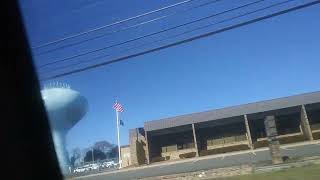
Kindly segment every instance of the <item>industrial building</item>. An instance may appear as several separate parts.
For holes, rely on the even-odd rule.
[[[312,141],[320,138],[320,92],[313,92],[304,94],[252,103],[185,115],[163,119],[145,122],[143,128],[131,129],[129,133],[130,151],[130,163],[126,164],[132,166],[157,162],[162,161],[176,160],[180,159],[218,154],[229,152],[255,149],[268,146],[268,139],[266,133],[266,129],[264,120],[268,116],[274,116],[277,133],[277,141],[281,144],[285,144],[306,141]]]

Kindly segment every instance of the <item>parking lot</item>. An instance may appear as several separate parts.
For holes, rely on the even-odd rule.
[[[119,164],[116,161],[112,160],[113,161],[109,161],[94,163],[92,163],[80,166],[74,168],[71,173],[71,176],[82,176],[90,174],[95,174],[100,172],[104,172],[111,171],[118,169]]]

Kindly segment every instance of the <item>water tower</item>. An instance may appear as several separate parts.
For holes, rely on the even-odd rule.
[[[52,131],[53,138],[54,144],[59,162],[60,167],[63,173],[65,174],[69,172],[69,165],[70,167],[69,157],[66,148],[66,136],[69,130],[77,123],[81,120],[86,113],[88,108],[88,104],[87,100],[76,91],[71,89],[68,85],[59,83],[56,83],[48,85],[41,92],[49,118]]]

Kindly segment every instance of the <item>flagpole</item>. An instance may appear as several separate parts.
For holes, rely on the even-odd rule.
[[[119,113],[117,109],[116,111],[117,126],[117,134],[118,148],[118,157],[119,169],[122,168],[121,155],[120,141],[119,126]]]

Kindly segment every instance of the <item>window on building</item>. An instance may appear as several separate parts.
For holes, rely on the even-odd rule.
[[[210,146],[225,144],[227,144],[237,142],[248,140],[247,139],[245,134],[239,134],[241,135],[236,135],[227,137],[211,138],[207,140],[207,145]]]
[[[177,148],[178,146],[178,150],[187,149],[194,148],[194,146],[195,148],[194,143],[185,143],[181,144],[178,144]]]
[[[162,152],[162,153],[167,152],[177,151],[177,145],[176,144],[174,145],[164,146],[161,148]]]

